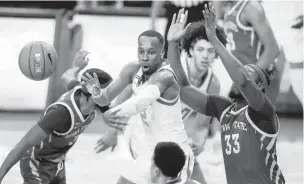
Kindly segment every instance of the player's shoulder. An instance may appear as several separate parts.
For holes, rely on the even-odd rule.
[[[213,74],[211,78],[211,79],[207,92],[209,94],[219,94],[220,92],[220,81],[217,76]]]
[[[154,73],[151,77],[152,80],[162,81],[171,82],[175,81],[175,78],[173,72],[167,69],[162,69]]]
[[[262,2],[256,1],[248,1],[246,6],[244,7],[244,11],[247,12],[247,15],[251,15],[255,16],[259,15],[264,14],[264,9],[261,3]]]

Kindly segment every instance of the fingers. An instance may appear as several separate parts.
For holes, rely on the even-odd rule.
[[[88,78],[89,79],[93,79],[93,77],[88,73],[86,73],[86,75]]]
[[[98,77],[96,73],[94,72],[93,74],[94,78],[98,80]]]
[[[187,10],[184,15],[183,22],[183,26],[185,26],[187,21],[188,15],[188,10]],[[189,26],[189,25],[190,24],[186,25]]]
[[[176,22],[179,23],[180,23],[181,18],[183,10],[184,9],[180,9],[177,16]]]
[[[175,24],[176,20],[176,13],[174,13],[172,20],[171,25]]]
[[[86,76],[82,75],[81,78],[83,81],[87,82],[91,79],[84,77]]]

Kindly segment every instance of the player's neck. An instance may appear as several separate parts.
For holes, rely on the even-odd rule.
[[[247,101],[243,98],[240,98],[235,100],[236,102],[235,106],[234,107],[235,112],[236,111],[246,106],[247,105],[248,105]]]
[[[194,84],[195,81],[200,81],[201,83],[202,78],[206,73],[209,70],[203,70],[203,71],[198,69],[195,65],[194,62],[190,62],[189,70],[188,72],[189,78],[191,83]]]

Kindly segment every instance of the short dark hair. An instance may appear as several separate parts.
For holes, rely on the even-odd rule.
[[[96,73],[98,77],[98,78],[101,88],[106,88],[113,80],[111,76],[112,75],[110,75],[106,72],[102,70],[95,68],[91,68],[89,69],[88,69],[81,75],[86,77],[86,73],[89,73],[92,77],[94,72],[95,73]],[[109,106],[104,106],[102,107],[96,104],[97,107],[102,113],[108,110],[109,110]],[[81,78],[81,82],[83,81]]]
[[[138,41],[140,37],[143,36],[152,37],[156,37],[159,41],[159,42],[163,47],[164,45],[164,38],[159,32],[152,30],[148,30],[143,32],[139,35],[138,39]]]
[[[185,34],[183,39],[182,40],[182,47],[187,53],[190,57],[190,48],[192,48],[194,43],[199,40],[202,39],[209,41],[207,36],[205,28],[204,22],[203,20],[201,21],[195,22],[190,25]],[[226,36],[223,29],[222,29],[218,27],[216,29],[216,33],[218,38],[223,45],[226,46],[227,42],[226,40]]]
[[[173,142],[159,142],[156,146],[154,150],[154,160],[155,164],[161,171],[165,176],[172,177],[177,177],[178,175],[181,171],[185,163],[186,159],[184,152],[180,147],[180,146]]]

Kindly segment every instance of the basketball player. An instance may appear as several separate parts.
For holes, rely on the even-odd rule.
[[[158,142],[175,142],[183,149],[187,159],[179,176],[175,176],[176,182],[184,183],[190,177],[194,163],[192,151],[187,142],[187,135],[183,125],[182,116],[180,112],[181,106],[179,96],[179,87],[173,71],[163,57],[164,52],[163,48],[164,40],[161,34],[153,30],[149,30],[142,33],[138,38],[138,58],[139,62],[130,63],[125,66],[121,71],[118,78],[111,83],[106,89],[100,89],[97,85],[97,80],[91,76],[88,78],[82,78],[86,81],[86,86],[88,90],[93,96],[94,101],[101,106],[108,105],[127,85],[132,84],[133,90],[133,96],[123,103],[108,111],[104,116],[108,121],[112,119],[114,124],[117,119],[125,116],[138,118],[144,128],[145,143],[141,149],[141,154],[135,155],[136,159],[135,167],[122,174],[123,181],[129,180],[134,183],[150,183],[150,177],[146,166],[150,161],[155,147]],[[124,183],[121,178],[119,183]]]
[[[150,171],[151,179],[152,183],[162,184],[166,184],[174,179],[176,175],[180,172],[184,165],[186,161],[186,157],[183,150],[176,143],[172,142],[159,142],[156,146],[151,160]],[[120,183],[128,183],[128,181],[124,178],[120,178]]]
[[[214,74],[211,68],[211,65],[217,57],[217,54],[208,39],[205,31],[203,22],[195,22],[190,25],[185,34],[182,41],[182,50],[184,51],[181,57],[183,67],[189,79],[191,84],[203,91],[209,94],[219,94],[220,90],[220,84],[218,78]],[[188,136],[190,145],[193,151],[195,156],[197,156],[203,151],[208,134],[210,129],[209,128],[212,122],[212,117],[206,116],[198,113],[182,102],[182,111],[183,119]],[[206,183],[201,169],[199,164],[196,158],[192,175],[191,179],[195,180],[203,184]],[[223,33],[218,29],[217,34],[219,38],[224,45],[226,44],[226,39]],[[218,150],[222,149],[219,146]],[[219,137],[220,140],[220,134]]]
[[[15,164],[20,160],[20,167],[22,176],[25,184],[48,184],[53,183],[62,184],[66,184],[65,165],[65,158],[68,151],[73,147],[79,136],[92,121],[95,117],[95,110],[98,109],[103,112],[109,109],[106,107],[100,107],[95,104],[90,93],[88,93],[84,86],[78,85],[60,97],[61,98],[47,108],[42,118],[38,122],[21,140],[11,151],[4,161],[0,169],[0,183],[6,174],[11,168]],[[98,79],[101,88],[106,87],[112,80],[111,76],[99,69],[89,69],[83,73],[93,75]]]
[[[218,95],[213,95],[207,94],[199,90],[189,82],[181,64],[178,44],[184,35],[185,31],[184,27],[180,22],[179,16],[172,24],[175,28],[175,32],[168,36],[169,47],[168,56],[171,62],[171,65],[176,73],[181,89],[181,97],[185,103],[198,112],[206,115],[216,117],[221,123],[221,130],[222,147],[226,173],[227,180],[228,184],[245,183],[286,183],[277,162],[276,144],[279,128],[279,122],[273,104],[265,93],[268,85],[270,81],[267,74],[258,66],[250,64],[245,66],[225,48],[216,36],[215,15],[215,11],[210,2],[209,7],[205,7],[204,15],[205,21],[205,27],[208,39],[213,45],[223,64],[234,83],[233,85],[240,91],[239,96],[235,96],[235,102],[233,103],[229,100]]]
[[[281,53],[277,42],[260,1],[238,0],[240,1],[224,1],[218,2],[219,8],[224,7],[223,14],[219,9],[218,15],[221,15],[217,18],[224,18],[224,21],[219,21],[218,25],[224,28],[227,36],[227,40],[229,44],[229,48],[232,53],[243,65],[250,64],[255,64],[266,71],[270,77],[271,83],[267,93],[272,103],[275,103],[279,91],[281,78],[285,62],[284,53]],[[234,85],[229,93],[234,96]]]

